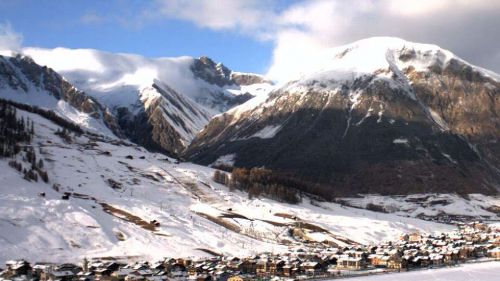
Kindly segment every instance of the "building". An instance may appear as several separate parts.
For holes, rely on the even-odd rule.
[[[500,247],[498,247],[488,250],[488,257],[493,258],[496,260],[500,260]]]
[[[342,256],[344,257],[340,257],[337,261],[337,268],[340,269],[357,270],[361,269],[366,268],[366,262],[361,258],[352,257],[348,256]]]

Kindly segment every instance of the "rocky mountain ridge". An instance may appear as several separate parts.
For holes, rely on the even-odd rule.
[[[417,44],[394,38],[372,38],[327,51],[314,69],[298,80],[290,82],[250,105],[245,104],[216,117],[200,132],[187,150],[186,157],[200,164],[208,165],[222,159],[229,159],[228,164],[238,167],[264,167],[330,189],[333,196],[362,193],[403,194],[427,192],[498,193],[500,182],[498,157],[499,151],[500,121],[497,114],[500,108],[500,85],[494,74],[471,65],[445,50],[433,45]]]
[[[26,78],[28,84],[38,85],[38,77],[42,77],[45,70],[65,75],[57,79],[65,82],[51,85],[54,98],[59,99],[59,92],[67,93],[62,88],[74,89],[74,93],[66,94],[63,98],[69,101],[71,105],[85,113],[91,113],[90,117],[103,119],[103,127],[111,128],[109,134],[128,138],[150,149],[163,152],[176,157],[185,149],[197,132],[207,124],[212,116],[244,102],[253,97],[252,88],[256,83],[268,87],[271,82],[263,80],[259,75],[234,73],[221,64],[215,64],[210,58],[204,57],[197,59],[185,57],[173,58],[147,59],[139,56],[123,54],[114,54],[92,50],[75,50],[59,48],[52,50],[32,48],[27,48],[22,51],[26,56],[18,56],[21,60],[31,62],[23,66],[29,74]],[[20,99],[14,93],[6,98]],[[34,105],[45,106],[41,97],[39,102]],[[38,64],[44,64],[54,68],[43,67]],[[241,89],[250,85],[249,90]],[[230,77],[239,77],[237,81]],[[31,105],[30,100],[23,101]]]

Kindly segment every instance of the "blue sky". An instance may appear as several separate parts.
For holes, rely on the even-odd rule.
[[[46,47],[91,48],[114,52],[134,53],[150,57],[190,55],[196,57],[206,55],[238,71],[262,73],[275,80],[285,79],[290,72],[297,71],[310,54],[332,47],[375,36],[393,36],[416,42],[436,44],[453,52],[471,63],[500,72],[500,36],[496,36],[500,22],[500,1],[480,0],[269,0],[0,0],[0,49],[19,45],[25,47]]]
[[[215,60],[220,61],[235,70],[261,73],[265,72],[271,59],[273,42],[258,40],[234,31],[222,32],[199,26],[186,21],[159,17],[144,23],[138,22],[126,22],[127,16],[136,17],[133,12],[145,10],[152,2],[146,1],[121,1],[111,0],[85,1],[77,0],[67,1],[45,0],[0,0],[0,22],[8,22],[15,31],[23,35],[23,45],[50,48],[60,47],[77,48],[90,48],[114,52],[135,53],[150,57],[173,56],[180,56],[185,55],[197,57],[207,55]]]

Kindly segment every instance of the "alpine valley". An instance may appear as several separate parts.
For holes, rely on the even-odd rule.
[[[207,57],[148,58],[130,54],[118,54],[88,49],[55,49],[25,48],[19,53],[3,52],[0,61],[0,265],[9,259],[23,258],[30,261],[76,262],[85,257],[128,259],[224,255],[248,256],[263,252],[286,252],[295,247],[315,247],[321,243],[341,247],[392,240],[412,232],[428,233],[453,230],[455,221],[484,220],[497,225],[500,218],[500,75],[473,65],[438,46],[408,42],[398,38],[374,37],[312,55],[300,76],[276,83],[259,74],[236,72]]]

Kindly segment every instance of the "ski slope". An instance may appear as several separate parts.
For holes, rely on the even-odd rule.
[[[295,247],[305,247],[302,241],[290,236],[287,230],[299,221],[303,225],[311,224],[315,230],[305,230],[309,241],[330,241],[340,246],[352,243],[370,243],[396,238],[401,234],[417,231],[424,232],[445,231],[452,230],[451,226],[424,221],[417,219],[347,207],[334,203],[318,202],[305,198],[301,204],[291,205],[261,198],[249,200],[246,194],[237,191],[233,192],[211,180],[213,169],[188,163],[179,163],[160,154],[150,153],[140,147],[124,141],[87,135],[73,136],[70,144],[54,134],[58,126],[37,115],[18,110],[18,114],[35,121],[35,138],[32,143],[36,148],[37,157],[44,159],[50,182],[46,184],[25,181],[21,174],[7,165],[8,159],[0,159],[0,231],[0,264],[9,259],[24,258],[30,261],[45,261],[58,262],[77,261],[84,257],[111,257],[127,259],[159,259],[165,257],[205,256],[212,252],[230,255],[246,256],[262,252],[282,252]],[[69,201],[61,199],[64,192],[70,193]],[[160,226],[153,226],[148,222],[157,220]],[[46,197],[38,196],[43,191]]]

